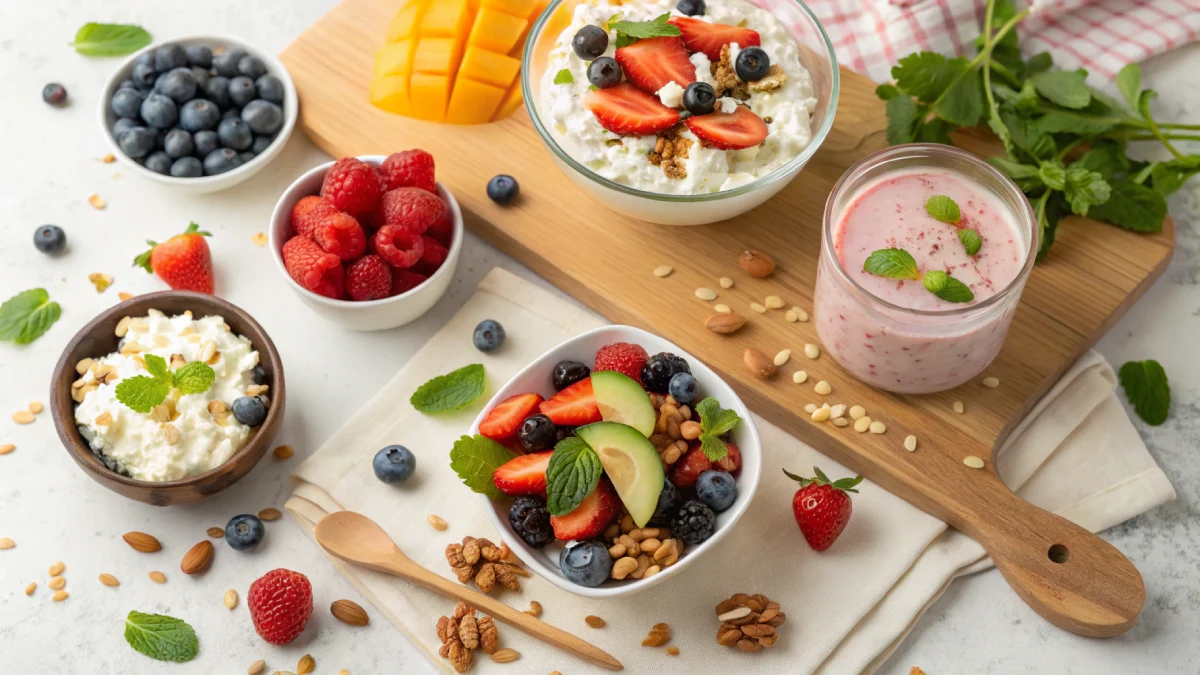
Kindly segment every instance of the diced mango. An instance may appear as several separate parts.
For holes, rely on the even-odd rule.
[[[411,77],[409,91],[411,116],[429,121],[444,122],[450,94],[450,79],[445,75],[435,75],[420,73],[414,73]]]
[[[459,124],[475,124],[489,122],[506,93],[504,88],[478,82],[460,76],[454,87],[446,117],[447,122]]]
[[[409,115],[411,110],[408,93],[408,76],[383,76],[373,78],[370,84],[370,100],[373,105],[388,112],[404,115]]]
[[[507,54],[514,46],[525,31],[528,21],[524,18],[519,18],[492,8],[484,7],[480,10],[468,40],[468,45],[482,48],[500,54]]]
[[[504,119],[523,106],[523,95],[519,80],[511,86],[505,98],[501,103],[491,121],[498,121]]]
[[[473,17],[467,0],[436,0],[426,12],[420,29],[423,36],[452,37],[463,35],[469,32]]]
[[[452,74],[457,68],[457,61],[455,57],[455,38],[433,38],[425,37],[420,40],[413,62],[412,73],[441,74],[445,75]]]
[[[524,18],[536,18],[533,11],[540,0],[481,0],[480,4],[481,8],[489,8],[501,11],[512,16]]]
[[[431,0],[408,0],[395,16],[389,26],[386,40],[390,43],[410,38],[415,34],[417,27]]]
[[[415,40],[404,40],[399,42],[387,44],[376,52],[374,75],[379,76],[402,76],[406,78],[411,69],[412,61],[417,44]]]
[[[519,73],[520,61],[510,57],[497,54],[474,47],[467,47],[459,72],[459,78],[464,77],[504,89],[511,85]]]

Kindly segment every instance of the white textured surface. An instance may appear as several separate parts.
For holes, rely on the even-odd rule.
[[[269,524],[264,550],[243,555],[219,544],[209,572],[192,579],[177,571],[183,552],[234,514],[283,505],[289,466],[268,458],[238,485],[198,506],[163,510],[122,499],[88,479],[60,448],[47,412],[32,426],[15,426],[8,415],[33,400],[47,401],[47,382],[58,354],[77,328],[116,299],[116,291],[147,292],[162,287],[156,279],[128,266],[147,238],[170,237],[194,219],[212,232],[219,293],[253,313],[279,345],[287,372],[290,411],[278,441],[294,445],[302,457],[328,436],[452,314],[494,264],[532,276],[469,234],[456,280],[434,312],[404,329],[376,334],[350,334],[314,318],[271,267],[269,252],[250,243],[252,233],[266,231],[275,197],[303,170],[327,158],[299,134],[269,169],[229,192],[197,197],[178,197],[95,160],[107,151],[94,122],[96,99],[115,60],[85,60],[64,45],[87,20],[137,21],[162,38],[201,32],[236,34],[275,53],[335,3],[331,0],[171,3],[148,0],[62,0],[54,3],[0,2],[0,77],[5,91],[0,118],[0,296],[42,285],[64,306],[63,320],[28,349],[0,343],[0,443],[16,443],[17,452],[0,458],[0,535],[17,541],[16,549],[0,552],[0,673],[241,673],[255,659],[266,658],[268,671],[293,670],[300,655],[313,653],[320,673],[434,673],[396,631],[381,620],[356,630],[332,620],[327,605],[338,598],[361,599],[288,518]],[[932,675],[1029,672],[1084,673],[1194,673],[1200,660],[1200,583],[1196,568],[1200,427],[1200,365],[1190,344],[1200,327],[1200,196],[1195,182],[1170,201],[1179,229],[1179,254],[1166,276],[1100,344],[1112,362],[1157,357],[1171,375],[1176,404],[1168,424],[1142,434],[1178,491],[1178,500],[1104,534],[1136,562],[1147,583],[1147,604],[1141,622],[1129,635],[1110,641],[1083,640],[1050,627],[1025,606],[993,571],[959,582],[933,607],[883,673],[903,674],[915,663]],[[252,579],[279,565],[302,571],[315,582],[316,613],[305,636],[286,648],[269,647],[253,634],[244,601],[231,613],[220,604],[226,588],[244,593]],[[187,618],[201,635],[201,657],[182,667],[149,661],[124,645],[122,619],[131,608]],[[1200,119],[1200,48],[1194,47],[1160,58],[1147,68],[1147,80],[1164,94],[1160,109],[1170,118]],[[30,241],[35,226],[49,222],[63,226],[71,243],[68,255],[51,261],[37,253]],[[119,539],[129,529],[158,535],[166,547],[160,554],[137,554]],[[63,110],[48,109],[39,99],[40,86],[53,79],[67,86],[74,104]],[[51,603],[46,567],[64,560],[70,599]],[[98,297],[85,276],[101,270],[117,277],[113,287]],[[108,210],[96,212],[85,201],[95,191],[109,201]],[[116,575],[123,585],[113,590],[95,580],[102,571]],[[145,577],[152,568],[166,572],[169,583],[159,587]],[[564,664],[526,664],[519,672],[547,672]],[[21,591],[32,580],[40,585],[31,599]]]

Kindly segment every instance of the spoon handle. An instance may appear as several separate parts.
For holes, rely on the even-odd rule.
[[[467,604],[536,638],[574,654],[601,667],[612,670],[623,670],[623,665],[617,659],[584,640],[513,608],[489,596],[447,579],[424,568],[402,555],[371,566],[378,570],[390,573]]]

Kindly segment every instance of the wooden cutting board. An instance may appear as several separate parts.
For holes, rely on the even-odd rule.
[[[811,312],[824,202],[838,177],[858,159],[886,145],[884,105],[873,96],[874,82],[843,68],[841,94],[833,131],[798,178],[769,203],[735,221],[688,229],[655,226],[618,216],[580,191],[556,168],[523,110],[498,124],[464,127],[427,123],[385,113],[369,106],[367,89],[375,49],[380,45],[399,0],[346,0],[294,41],[281,55],[300,93],[302,129],[333,156],[386,153],[419,146],[437,156],[438,178],[456,195],[471,229],[610,320],[647,328],[679,344],[723,374],[755,411],[877,483],[981,542],[1016,592],[1049,621],[1075,633],[1092,636],[1120,635],[1135,623],[1144,601],[1144,587],[1137,569],[1114,547],[1066,520],[1025,503],[1001,483],[992,460],[994,450],[1054,381],[1132,305],[1164,270],[1172,254],[1175,230],[1169,219],[1160,235],[1141,236],[1079,218],[1067,218],[1060,226],[1053,254],[1033,272],[1002,352],[985,374],[1000,379],[999,389],[984,388],[977,381],[938,395],[899,397],[856,382],[828,356],[807,360],[802,345],[819,342],[812,323],[786,323],[783,309],[756,315],[748,304],[774,294]],[[824,401],[861,405],[889,427],[885,435],[855,433],[851,428],[811,422],[802,407]],[[729,338],[715,335],[702,328],[713,307],[693,296],[697,286],[717,288],[721,275],[737,282],[717,300],[750,318],[747,327]],[[797,356],[771,381],[757,379],[742,365],[743,351],[751,346],[771,356],[788,347]],[[514,174],[523,186],[520,200],[508,208],[495,206],[485,195],[486,181],[497,173]],[[771,252],[779,268],[768,280],[749,277],[737,267],[737,254],[747,247]],[[963,136],[959,144],[979,154],[995,149],[982,137]],[[829,380],[834,392],[826,399],[812,392],[815,381]],[[789,375],[798,368],[809,371],[809,383],[796,386]],[[971,454],[987,461],[983,470],[969,469],[962,460]],[[901,443],[911,433],[921,440],[917,452],[906,452]],[[650,272],[661,264],[675,267],[673,275],[658,280]],[[965,415],[952,412],[954,401],[965,402]]]

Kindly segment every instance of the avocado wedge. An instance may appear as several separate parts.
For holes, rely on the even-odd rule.
[[[636,381],[621,373],[614,371],[601,371],[593,373],[591,378],[594,396],[603,420],[628,425],[639,431],[647,439],[653,432],[656,419],[655,411],[648,394]]]
[[[654,513],[665,478],[661,460],[657,452],[641,431],[628,425],[615,422],[603,421],[580,427],[576,431],[577,435],[596,452],[605,471],[638,528],[645,526]]]

